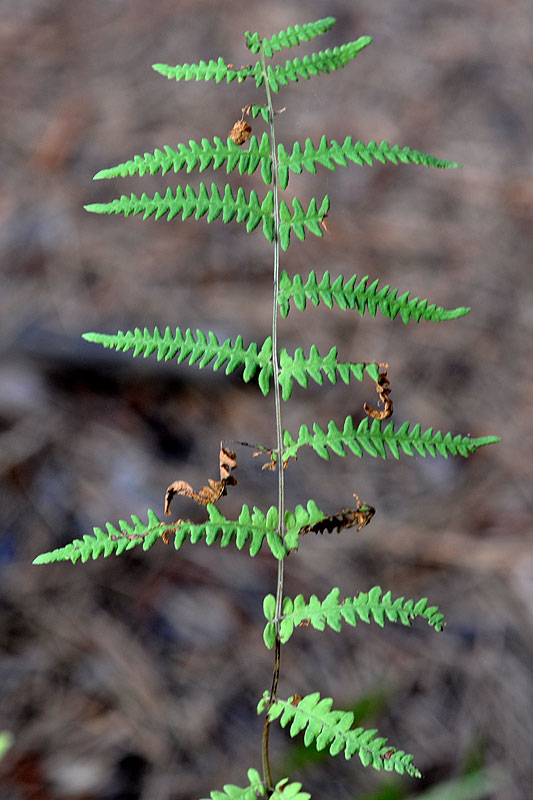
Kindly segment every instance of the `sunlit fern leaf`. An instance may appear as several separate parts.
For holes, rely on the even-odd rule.
[[[290,722],[289,735],[294,738],[300,732],[304,731],[304,744],[307,748],[314,743],[318,751],[328,748],[331,755],[337,755],[344,752],[346,760],[357,754],[364,766],[371,766],[378,770],[395,771],[400,774],[406,773],[413,777],[420,777],[420,773],[413,763],[413,756],[388,745],[386,737],[378,737],[375,729],[366,730],[360,727],[351,729],[354,719],[353,712],[331,710],[332,698],[320,698],[320,693],[316,692],[302,698],[296,696],[287,700],[276,700],[267,712],[269,720],[279,719],[281,726],[286,728]],[[266,691],[258,706],[258,714],[268,708],[269,692]]]
[[[308,299],[317,307],[322,300],[330,309],[336,303],[341,309],[356,309],[362,316],[367,312],[375,317],[378,310],[386,317],[394,319],[399,315],[405,324],[412,319],[419,323],[420,319],[437,322],[458,318],[469,313],[471,308],[463,307],[448,310],[434,304],[429,304],[428,300],[409,297],[409,291],[398,296],[398,289],[391,289],[388,284],[378,289],[378,279],[368,285],[368,275],[358,279],[357,274],[347,280],[341,275],[331,281],[329,271],[325,271],[323,277],[318,281],[315,271],[311,271],[306,279],[297,273],[292,279],[284,269],[280,278],[280,291],[278,297],[281,316],[288,317],[291,299],[299,310],[305,310]]]
[[[190,139],[188,145],[181,143],[175,148],[166,146],[162,149],[157,149],[152,153],[145,153],[144,156],[136,155],[131,159],[113,167],[101,170],[93,176],[95,180],[148,174],[152,175],[160,172],[164,175],[172,169],[175,173],[185,169],[189,173],[197,167],[201,173],[209,167],[215,170],[225,166],[227,173],[237,169],[241,175],[245,173],[253,174],[260,165],[262,178],[266,184],[272,183],[272,162],[270,152],[270,142],[267,134],[263,133],[260,143],[254,135],[250,137],[247,150],[237,146],[229,136],[226,143],[216,136],[212,141],[204,137],[200,143]]]
[[[210,797],[203,800],[257,800],[266,796],[266,792],[260,774],[253,768],[248,771],[249,786],[242,788],[232,784],[228,784],[224,786],[222,791],[215,790],[210,792]],[[297,782],[289,783],[289,778],[284,778],[277,783],[269,796],[270,800],[310,800],[311,796],[309,793],[301,791],[302,784]]]
[[[118,555],[139,545],[145,550],[149,549],[164,534],[175,529],[175,524],[169,524],[162,522],[152,510],[148,510],[146,524],[139,517],[132,515],[131,522],[119,521],[118,527],[107,522],[105,530],[95,526],[93,535],[86,534],[82,539],[77,539],[65,546],[39,556],[34,560],[33,564],[46,564],[58,561],[71,561],[75,564],[79,559],[83,562],[100,557],[106,557],[113,554]]]
[[[255,507],[251,509],[244,504],[237,520],[227,520],[214,504],[205,506],[209,517],[205,522],[196,524],[186,520],[180,520],[169,523],[161,521],[152,509],[147,511],[147,523],[132,515],[131,522],[119,521],[118,526],[107,523],[105,529],[95,527],[94,532],[50,552],[42,554],[34,560],[33,564],[46,564],[60,561],[85,562],[90,559],[118,555],[139,545],[146,551],[164,536],[167,541],[173,536],[175,549],[179,549],[187,540],[194,544],[203,540],[208,545],[219,543],[223,548],[233,542],[239,550],[248,547],[251,556],[256,556],[265,542],[276,558],[281,559],[291,550],[297,549],[299,531],[306,526],[313,526],[328,517],[311,499],[305,508],[299,504],[293,512],[285,511],[286,530],[285,543],[281,542],[278,532],[278,510],[274,505],[265,513]]]
[[[216,184],[211,183],[211,194],[205,184],[201,182],[197,193],[189,184],[184,187],[178,186],[174,193],[169,187],[163,197],[157,191],[152,198],[144,192],[139,198],[136,194],[126,195],[107,203],[97,203],[86,205],[84,209],[93,213],[133,215],[143,214],[143,220],[155,215],[156,220],[166,215],[168,221],[181,214],[184,220],[194,215],[195,220],[207,215],[207,223],[211,222],[221,216],[224,223],[228,223],[234,219],[238,222],[246,222],[246,232],[252,232],[262,221],[264,234],[268,241],[272,242],[274,238],[274,209],[273,194],[270,190],[260,204],[256,191],[252,190],[248,200],[243,189],[238,187],[236,199],[233,195],[232,188],[226,183],[222,196]],[[282,248],[287,249],[290,243],[290,234],[293,229],[298,237],[305,240],[305,228],[320,238],[323,234],[320,224],[328,212],[329,206],[329,197],[325,196],[318,210],[316,201],[313,197],[306,212],[297,198],[293,198],[293,214],[283,200],[280,205],[281,222],[280,227],[280,239]]]
[[[125,195],[108,203],[97,203],[84,206],[87,211],[95,213],[134,215],[143,214],[143,220],[154,214],[156,220],[166,215],[168,221],[181,214],[183,220],[193,216],[197,219],[207,215],[207,223],[211,222],[222,215],[222,222],[227,223],[236,218],[236,222],[246,222],[246,232],[253,231],[262,221],[264,234],[271,242],[273,238],[273,196],[270,190],[260,204],[256,191],[252,190],[248,200],[243,189],[239,188],[235,199],[229,185],[225,185],[223,196],[215,183],[211,183],[211,194],[204,183],[200,183],[198,194],[189,184],[184,187],[178,186],[174,193],[169,187],[163,197],[158,193],[151,197],[144,193],[139,197],[132,193],[129,197]]]
[[[113,335],[90,333],[82,334],[86,340],[100,344],[105,347],[124,351],[133,350],[133,357],[142,354],[145,358],[155,352],[158,360],[169,360],[176,358],[178,363],[188,360],[189,365],[197,364],[200,369],[211,363],[214,371],[225,365],[225,373],[229,374],[244,365],[243,380],[247,382],[252,379],[259,369],[258,383],[264,395],[268,394],[273,373],[272,358],[272,339],[268,337],[260,349],[254,341],[245,349],[241,335],[237,336],[234,343],[228,338],[221,345],[213,331],[206,334],[198,329],[195,336],[189,328],[183,333],[179,327],[172,331],[168,326],[162,335],[157,327],[152,332],[145,328],[142,332],[139,328],[124,333],[120,331]]]
[[[210,797],[203,800],[258,800],[258,798],[265,797],[266,793],[260,774],[254,769],[249,769],[247,774],[249,785],[245,787],[240,787],[230,784],[224,786],[222,791],[215,790],[210,793]]]
[[[284,558],[286,551],[277,531],[277,508],[273,507],[265,514],[255,507],[251,510],[244,504],[237,520],[227,520],[213,504],[207,504],[208,520],[203,523],[196,524],[186,520],[179,520],[173,523],[162,522],[151,509],[148,513],[148,524],[143,523],[137,516],[132,516],[132,525],[120,520],[118,527],[107,523],[105,532],[102,528],[94,528],[94,535],[87,535],[65,546],[39,556],[34,560],[33,564],[44,564],[70,560],[74,563],[79,560],[83,562],[103,556],[118,555],[139,545],[146,551],[164,534],[167,541],[173,534],[175,549],[179,549],[187,540],[194,544],[203,540],[208,545],[219,543],[223,548],[234,541],[240,551],[245,545],[249,547],[250,555],[255,556],[260,550],[265,540],[276,558]]]
[[[297,197],[293,198],[292,204],[294,209],[292,214],[286,203],[282,200],[280,204],[280,223],[279,227],[280,243],[283,250],[289,249],[291,231],[293,231],[300,240],[304,240],[306,235],[306,228],[315,235],[319,237],[323,236],[323,230],[321,224],[327,215],[330,207],[329,197],[326,195],[323,200],[319,209],[315,198],[311,199],[307,211],[305,211]]]
[[[91,332],[83,334],[83,339],[119,351],[133,351],[132,355],[147,357],[155,353],[158,360],[176,358],[178,364],[188,360],[189,365],[197,364],[200,369],[211,364],[215,371],[225,365],[225,373],[229,374],[243,366],[243,380],[248,383],[259,371],[257,381],[264,396],[269,393],[273,376],[272,351],[272,340],[269,336],[260,348],[254,341],[245,349],[242,336],[238,335],[233,343],[229,337],[221,344],[214,333],[197,330],[195,335],[189,328],[184,333],[179,327],[172,331],[168,326],[162,335],[157,327],[152,331],[136,328],[132,331],[105,334]],[[294,381],[306,388],[310,377],[321,386],[325,377],[335,385],[338,375],[344,383],[348,384],[352,378],[363,382],[365,372],[376,382],[379,378],[379,366],[374,363],[343,362],[339,360],[337,348],[333,347],[325,357],[321,356],[313,344],[308,357],[300,347],[291,356],[283,347],[280,351],[279,381],[284,401],[288,400],[292,393]]]
[[[317,148],[309,137],[305,140],[303,148],[299,142],[295,142],[290,154],[282,144],[278,145],[279,183],[284,189],[288,186],[289,170],[299,175],[303,169],[316,175],[317,164],[334,171],[338,166],[348,166],[350,161],[362,166],[366,165],[371,166],[375,162],[398,164],[415,164],[438,168],[454,168],[462,166],[456,162],[445,161],[409,148],[389,145],[385,140],[378,144],[371,140],[367,145],[359,141],[354,142],[349,135],[341,145],[334,139],[329,142],[323,135]]]
[[[361,458],[365,452],[374,457],[387,458],[387,448],[394,458],[399,458],[400,452],[412,456],[416,454],[435,456],[461,455],[467,458],[480,447],[501,441],[499,436],[488,436],[473,438],[449,433],[433,432],[433,428],[428,428],[423,434],[419,423],[410,428],[411,422],[405,422],[396,430],[392,421],[383,428],[380,420],[374,419],[371,424],[368,417],[364,418],[356,428],[351,416],[347,416],[342,430],[331,420],[326,431],[322,430],[318,424],[314,422],[312,432],[306,425],[302,425],[296,441],[288,431],[284,431],[284,442],[283,461],[295,456],[302,446],[310,446],[324,459],[330,459],[330,450],[340,456],[346,456],[347,450]]]
[[[340,590],[334,587],[322,602],[313,594],[307,602],[302,594],[293,599],[285,597],[283,603],[283,612],[280,628],[280,638],[282,643],[287,643],[297,626],[310,625],[321,632],[328,626],[337,632],[341,631],[343,623],[356,626],[359,620],[368,623],[372,620],[382,627],[388,622],[398,622],[409,627],[413,619],[420,616],[439,632],[444,628],[444,617],[436,606],[429,606],[426,597],[417,601],[400,597],[393,601],[390,590],[383,594],[381,587],[377,586],[366,592],[361,592],[357,595],[340,600]],[[274,620],[275,608],[275,597],[268,594],[264,601],[265,616],[270,623]]]
[[[356,40],[333,48],[313,53],[304,57],[286,61],[285,65],[267,66],[267,74],[270,87],[276,94],[281,86],[288,86],[290,82],[298,82],[300,78],[308,79],[312,76],[322,73],[326,74],[344,67],[372,42],[372,37],[364,36]]]
[[[181,521],[176,529],[174,540],[174,549],[179,549],[185,541],[190,540],[192,544],[205,539],[207,546],[218,542],[223,548],[234,541],[236,546],[240,550],[247,546],[251,556],[256,556],[265,541],[276,559],[283,559],[286,554],[286,550],[278,532],[278,511],[276,507],[271,507],[266,514],[255,506],[251,511],[247,505],[243,505],[238,520],[227,520],[213,504],[207,504],[207,509],[210,519],[206,522],[197,524],[187,521]]]
[[[246,46],[255,54],[259,53],[262,45],[264,53],[268,58],[272,57],[274,51],[280,51],[284,48],[290,48],[315,38],[331,29],[336,21],[334,17],[327,17],[317,21],[289,27],[270,37],[261,39],[258,33],[252,33],[248,30],[245,34],[246,40]]]
[[[250,76],[254,78],[258,87],[263,84],[263,76],[260,62],[240,68],[236,68],[226,63],[221,56],[217,60],[201,61],[197,63],[172,66],[161,63],[153,64],[151,68],[169,79],[191,81],[214,80],[218,83],[226,80],[227,84],[235,79],[241,82]]]

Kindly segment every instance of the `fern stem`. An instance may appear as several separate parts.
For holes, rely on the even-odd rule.
[[[283,437],[281,413],[281,390],[279,380],[279,363],[277,337],[277,327],[279,311],[280,244],[279,182],[277,152],[274,121],[274,111],[266,66],[263,43],[261,43],[261,64],[267,98],[270,135],[273,180],[272,185],[274,204],[274,236],[273,240],[274,252],[273,277],[272,334],[272,354],[276,425],[278,490],[278,534],[284,539],[285,498],[284,493],[284,473],[282,460],[283,448]],[[275,617],[276,640],[275,638],[273,675],[268,707],[269,709],[276,700],[277,688],[279,679],[281,647],[280,630],[283,596],[283,559],[278,559]],[[271,795],[273,787],[269,758],[269,739],[270,723],[267,712],[263,731],[262,744],[262,757],[263,779],[266,791]]]

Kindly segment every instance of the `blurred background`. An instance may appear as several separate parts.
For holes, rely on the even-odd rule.
[[[419,621],[412,628],[363,626],[339,634],[301,629],[283,651],[280,697],[317,690],[411,753],[424,775],[418,782],[308,752],[278,728],[271,735],[274,776],[301,780],[315,799],[489,798],[519,800],[533,797],[533,678],[532,368],[533,288],[530,276],[533,199],[533,11],[529,0],[399,0],[384,2],[156,0],[2,0],[0,20],[0,573],[0,728],[13,735],[13,745],[0,763],[0,800],[194,800],[229,782],[244,785],[247,767],[260,768],[261,723],[254,706],[271,679],[271,656],[262,645],[262,597],[275,587],[275,564],[266,552],[252,560],[243,550],[186,545],[178,553],[164,544],[88,564],[32,566],[32,558],[101,526],[153,508],[161,516],[165,487],[179,477],[198,487],[217,474],[220,438],[274,445],[273,400],[234,376],[110,352],[81,340],[82,332],[178,325],[261,342],[270,333],[271,248],[259,232],[246,237],[243,226],[88,215],[82,205],[186,182],[182,174],[92,183],[95,171],[161,146],[226,135],[246,104],[264,100],[252,84],[171,83],[150,69],[153,62],[176,64],[221,56],[238,65],[251,61],[242,34],[247,29],[269,35],[294,24],[334,15],[338,24],[303,53],[371,34],[375,43],[344,71],[290,86],[277,97],[279,141],[327,138],[387,141],[464,164],[461,170],[437,171],[414,166],[357,167],[292,177],[287,196],[332,198],[326,237],[294,243],[281,264],[291,274],[309,271],[364,275],[448,308],[469,304],[473,312],[455,323],[404,323],[323,308],[292,312],[279,333],[288,350],[315,343],[323,354],[335,344],[344,360],[388,361],[396,423],[408,420],[454,433],[503,436],[503,442],[466,459],[322,459],[304,452],[286,473],[289,508],[312,497],[329,513],[351,505],[354,491],[377,512],[362,534],[307,536],[286,568],[286,592],[325,595],[334,584],[347,596],[380,583],[396,596],[427,596],[445,612],[449,626],[439,635]],[[296,389],[283,410],[285,427],[295,434],[300,424],[363,417],[362,403],[376,401],[372,383]],[[265,509],[275,501],[276,475],[263,472],[248,448],[238,448],[238,484],[219,506],[230,519],[246,503]],[[174,515],[201,521],[204,513],[187,498],[174,500]],[[231,184],[264,191],[259,178],[230,175]],[[193,173],[186,180],[225,183],[226,173]]]

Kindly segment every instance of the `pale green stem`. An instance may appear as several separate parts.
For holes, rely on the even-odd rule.
[[[261,63],[267,97],[272,165],[272,186],[274,205],[273,213],[274,219],[274,236],[273,240],[274,250],[273,281],[272,330],[273,375],[276,423],[278,491],[278,534],[284,539],[285,499],[284,495],[283,444],[281,410],[281,394],[279,380],[279,369],[277,335],[280,261],[280,248],[279,229],[280,225],[278,167],[272,99],[265,62],[264,48],[261,48]],[[274,652],[275,657],[272,683],[267,711],[275,701],[280,671],[280,655],[281,645],[279,633],[283,599],[283,560],[278,560],[275,618],[276,635]],[[271,793],[273,789],[268,750],[270,723],[267,716],[263,731],[262,755],[263,779],[267,792]]]

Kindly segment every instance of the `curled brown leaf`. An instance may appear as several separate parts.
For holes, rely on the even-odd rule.
[[[167,489],[165,497],[165,514],[170,514],[172,498],[177,494],[191,498],[201,505],[206,505],[209,503],[216,503],[222,496],[226,495],[228,486],[237,485],[237,480],[230,472],[237,467],[236,454],[231,450],[220,445],[219,462],[220,480],[208,479],[208,485],[204,485],[199,491],[194,490],[188,482],[181,480],[174,481]]]
[[[364,402],[364,410],[366,414],[374,419],[382,420],[391,416],[393,412],[393,406],[392,401],[389,396],[390,394],[390,382],[387,375],[388,364],[379,362],[378,367],[383,370],[379,375],[376,385],[376,390],[379,396],[379,403],[383,406],[383,410],[374,410],[368,403]]]

